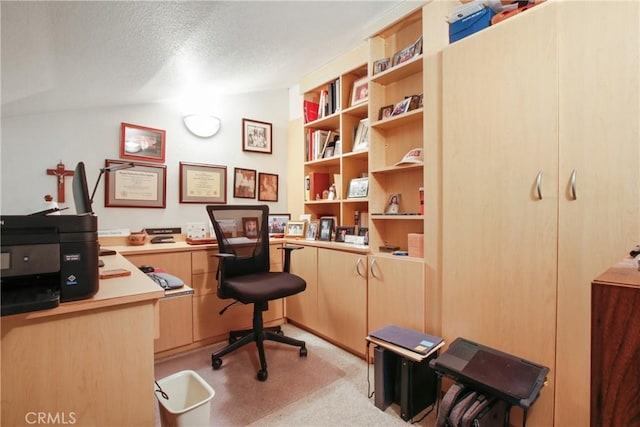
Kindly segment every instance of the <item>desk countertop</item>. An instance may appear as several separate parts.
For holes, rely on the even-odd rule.
[[[107,279],[100,279],[99,290],[92,298],[62,303],[56,308],[16,314],[9,316],[3,316],[3,321],[18,320],[27,320],[102,308],[151,300],[165,297],[165,291],[120,254],[101,257],[106,265],[99,270],[125,269],[131,271],[131,275]]]

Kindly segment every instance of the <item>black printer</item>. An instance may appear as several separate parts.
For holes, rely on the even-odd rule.
[[[97,217],[93,215],[55,215],[17,216],[0,216],[0,266],[1,316],[56,307],[62,302],[91,298],[99,289],[98,257],[99,251],[97,228]]]

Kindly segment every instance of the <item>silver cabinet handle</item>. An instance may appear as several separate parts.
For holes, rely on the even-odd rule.
[[[362,258],[358,258],[357,262],[356,263],[356,271],[359,276],[365,278],[363,277],[367,277],[361,272]]]
[[[542,200],[543,198],[541,190],[541,187],[543,172],[541,169],[538,173],[536,180],[536,187],[537,193],[539,200]]]
[[[378,279],[378,276],[375,275],[374,270],[374,265],[376,260],[374,257],[371,261],[370,266],[370,273],[372,277]]]
[[[576,185],[576,177],[577,171],[574,169],[572,172],[570,180],[571,194],[573,200],[577,200]]]

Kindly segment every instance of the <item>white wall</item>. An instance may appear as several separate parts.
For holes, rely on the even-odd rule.
[[[282,90],[221,97],[216,102],[218,108],[215,114],[222,119],[222,129],[211,139],[202,139],[191,135],[182,123],[178,105],[169,103],[114,107],[2,118],[1,161],[1,197],[0,212],[4,215],[21,215],[43,209],[44,195],[49,194],[57,198],[56,178],[46,174],[46,169],[54,168],[60,160],[72,171],[79,160],[85,162],[90,192],[106,159],[119,159],[120,123],[124,122],[166,130],[166,163],[167,168],[166,209],[132,208],[105,208],[104,203],[104,177],[99,185],[94,201],[100,231],[123,228],[137,230],[146,227],[184,227],[187,222],[208,220],[204,204],[179,204],[179,161],[227,166],[227,204],[266,203],[253,199],[233,199],[233,170],[235,166],[279,175],[279,189],[278,202],[267,202],[272,212],[285,213],[287,204],[287,130],[289,111],[289,91]],[[242,117],[273,123],[273,151],[272,155],[242,151]],[[70,207],[65,213],[75,213],[71,188],[71,179],[67,177],[64,207]]]

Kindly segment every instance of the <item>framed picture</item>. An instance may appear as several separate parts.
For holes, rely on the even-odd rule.
[[[243,198],[256,199],[256,177],[257,173],[256,170],[239,168],[234,168],[234,198]]]
[[[360,121],[355,134],[352,152],[360,151],[368,149],[369,143],[369,119],[367,118]]]
[[[407,97],[402,101],[396,104],[392,113],[392,116],[396,116],[407,112],[412,99],[412,97]]]
[[[345,236],[348,235],[354,235],[355,233],[355,227],[353,226],[339,226],[336,228],[336,232],[335,241],[338,242],[344,242],[345,240]]]
[[[386,70],[391,67],[391,62],[390,58],[384,58],[378,60],[373,63],[373,73],[374,75],[382,72]]]
[[[260,173],[258,175],[259,188],[258,197],[258,201],[269,201],[278,202],[278,174]]]
[[[387,105],[389,106],[385,106],[380,109],[379,114],[378,120],[382,120],[391,117],[394,109],[394,105]]]
[[[243,137],[243,151],[256,152],[270,154],[272,153],[272,124],[270,123],[242,118],[243,129],[242,133]]]
[[[227,204],[227,180],[226,178],[227,170],[226,166],[180,162],[180,203],[192,203],[223,204]]]
[[[334,218],[320,218],[319,223],[319,231],[318,240],[323,241],[331,241],[333,227],[334,227]]]
[[[133,162],[134,167],[105,173],[105,207],[163,208],[166,208],[166,166],[144,163],[137,163]],[[106,167],[130,162],[115,160],[105,160]]]
[[[396,194],[391,194],[389,198],[385,209],[385,213],[388,214],[395,214],[399,213],[400,202],[401,196],[399,193],[394,193]]]
[[[125,159],[140,160],[155,162],[164,163],[165,159],[166,137],[166,131],[122,122],[121,125],[121,134],[120,157]]]
[[[369,239],[369,228],[367,227],[360,227],[358,230],[358,236],[363,236],[364,238],[364,244],[367,245],[368,245]]]
[[[350,181],[348,191],[348,198],[366,198],[368,195],[368,178],[355,178]]]
[[[257,238],[259,232],[258,221],[258,217],[242,217],[242,224],[243,228],[244,236],[248,238]]]
[[[407,61],[412,58],[413,58],[415,53],[416,43],[413,43],[395,54],[393,60],[393,65],[395,66]]]
[[[285,237],[305,237],[306,223],[305,221],[288,221],[286,225]]]
[[[269,214],[268,219],[269,235],[273,237],[277,235],[281,235],[284,236],[285,232],[285,228],[287,223],[291,218],[291,214]]]
[[[357,105],[364,102],[368,100],[368,77],[363,77],[363,78],[356,80],[353,84],[351,100],[351,106]]]
[[[408,111],[411,111],[417,109],[421,107],[420,103],[421,97],[421,95],[413,95],[408,98],[410,98],[410,102],[408,107]]]
[[[306,232],[306,236],[305,236],[307,240],[315,240],[318,238],[319,226],[319,221],[317,220],[313,220],[308,223],[308,227]]]

